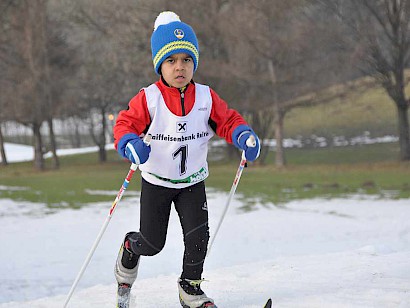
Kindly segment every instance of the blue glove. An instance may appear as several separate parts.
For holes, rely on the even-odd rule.
[[[238,125],[240,126],[236,127],[232,134],[232,140],[235,146],[240,149],[245,151],[245,158],[249,161],[255,161],[258,157],[260,153],[260,143],[259,139],[255,133],[249,126],[245,125]],[[246,142],[251,135],[255,138],[255,143],[256,143],[254,147],[251,147],[246,144]]]
[[[148,159],[151,150],[150,146],[145,144],[141,138],[135,134],[131,133],[126,134],[119,140],[117,148],[118,153],[123,157],[129,160],[133,163],[138,165],[145,163]]]

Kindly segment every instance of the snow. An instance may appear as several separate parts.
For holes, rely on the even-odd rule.
[[[9,163],[21,162],[26,161],[32,161],[34,158],[34,150],[32,146],[18,144],[8,143],[4,143],[5,150],[6,154],[6,158]],[[60,156],[70,155],[84,153],[89,153],[98,151],[98,146],[91,146],[93,147],[88,147],[69,149],[57,149],[57,155]],[[114,145],[111,143],[106,145],[106,150],[114,149]],[[50,151],[43,156],[46,158],[53,157]],[[0,156],[0,162],[3,160]]]
[[[7,160],[9,163],[16,162],[28,161],[32,161],[34,157],[34,151],[32,146],[16,144],[8,143],[4,143],[4,146]],[[0,161],[2,161],[2,157],[0,155]]]
[[[394,200],[357,195],[344,199],[319,199],[293,201],[283,205],[263,204],[254,199],[256,205],[251,212],[242,212],[241,183],[205,264],[203,289],[215,300],[219,307],[262,307],[269,297],[273,299],[274,307],[410,307],[410,199]],[[0,308],[26,307],[41,308],[62,307],[68,292],[109,212],[110,202],[90,204],[80,209],[50,208],[43,204],[0,199]],[[138,228],[139,206],[139,195],[131,185],[117,209],[68,306],[77,308],[88,307],[114,308],[116,286],[113,267],[120,244],[125,233]],[[172,210],[166,245],[161,253],[155,256],[142,258],[139,274],[132,291],[132,307],[179,307],[176,281],[181,270],[183,253],[182,234],[176,212]],[[208,188],[208,201],[211,235],[220,218],[228,195]],[[91,194],[112,194],[114,200],[117,191],[87,190]],[[26,187],[11,187],[2,185],[0,190],[22,190]]]
[[[267,298],[272,297],[276,307],[410,307],[410,204],[409,200],[380,200],[363,196],[349,199],[294,201],[281,207],[257,205],[255,211],[242,213],[239,197],[234,199],[205,265],[203,289],[222,307],[262,307]],[[0,259],[1,286],[0,307],[61,307],[72,284],[108,212],[110,204],[96,203],[78,210],[66,209],[52,213],[45,206],[2,199],[0,214],[1,224],[0,241],[4,244]],[[115,307],[115,279],[113,275],[113,266],[123,235],[138,226],[138,194],[122,199],[68,307]],[[166,247],[159,255],[142,258],[138,279],[133,288],[133,307],[178,307],[176,280],[180,272],[183,249],[181,232],[177,216],[173,209],[171,217]],[[227,195],[210,190],[208,194],[211,230],[216,229]]]

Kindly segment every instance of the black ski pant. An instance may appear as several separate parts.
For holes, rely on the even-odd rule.
[[[183,269],[181,277],[194,280],[201,279],[204,261],[206,254],[209,237],[208,216],[204,181],[189,187],[180,189],[170,188],[154,185],[142,179],[141,196],[140,202],[141,206],[140,211],[140,231],[132,234],[129,238],[132,252],[137,255],[150,256],[154,255],[160,252],[165,244],[172,202],[178,214],[183,233],[184,246]]]

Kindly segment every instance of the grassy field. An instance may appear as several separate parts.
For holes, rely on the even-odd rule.
[[[292,138],[299,136],[307,137],[313,134],[322,137],[341,136],[350,137],[359,135],[368,130],[372,136],[376,136],[397,135],[397,110],[395,105],[391,98],[387,95],[384,89],[377,88],[357,93],[347,93],[344,99],[336,99],[324,104],[313,106],[306,108],[295,108],[286,115],[284,124],[287,137]],[[410,94],[410,83],[405,90],[408,97]]]
[[[283,169],[278,169],[273,166],[274,153],[271,152],[266,166],[252,165],[245,169],[237,191],[246,198],[245,209],[250,209],[254,201],[265,202],[273,202],[276,206],[295,199],[320,197],[324,198],[337,197],[344,197],[351,194],[369,194],[382,198],[410,198],[410,163],[401,163],[397,161],[398,153],[398,145],[393,143],[350,147],[310,149],[287,149],[286,154],[288,165]],[[50,207],[80,207],[88,202],[101,201],[112,202],[127,173],[129,164],[119,158],[115,152],[109,151],[109,162],[103,164],[97,163],[97,154],[84,154],[62,157],[60,170],[35,171],[30,163],[16,163],[0,169],[0,185],[25,188],[20,190],[6,189],[0,190],[0,198],[8,198],[46,203]],[[210,176],[207,180],[207,186],[222,191],[229,191],[239,162],[239,160],[212,162],[210,166]],[[128,190],[139,190],[140,175],[134,177]],[[103,195],[89,194],[86,190],[99,190],[112,191],[112,195]]]

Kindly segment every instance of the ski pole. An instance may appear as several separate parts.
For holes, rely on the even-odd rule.
[[[115,211],[115,210],[127,188],[135,171],[136,171],[139,165],[132,163],[129,170],[127,175],[117,195],[110,209],[107,217],[101,228],[99,233],[84,262],[68,294],[65,302],[63,307],[65,308],[67,305],[76,287],[91,259],[105,231]],[[151,135],[146,135],[143,141],[147,145],[149,145],[151,140]]]
[[[240,179],[244,168],[246,166],[246,162],[245,151],[242,152],[241,160],[234,179],[228,198],[226,202],[224,210],[222,215],[217,226],[213,237],[210,242],[207,253],[207,257],[209,255],[217,234],[220,228],[232,199],[233,195],[234,195]],[[256,146],[256,142],[255,138],[252,134],[246,141],[246,145],[249,147],[254,147]]]

